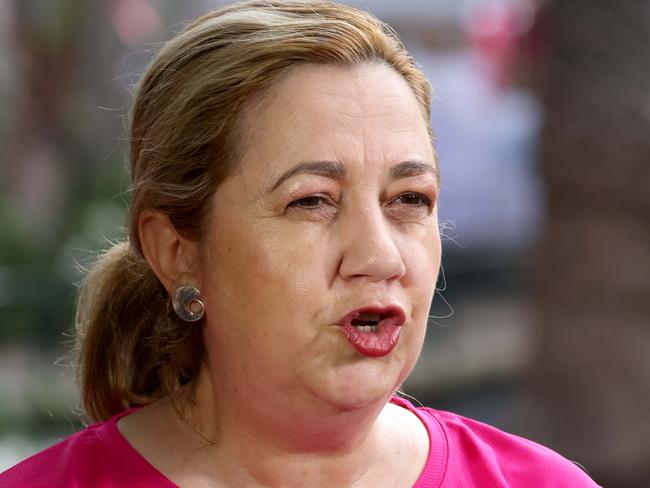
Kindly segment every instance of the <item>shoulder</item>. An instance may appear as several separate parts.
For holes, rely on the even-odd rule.
[[[0,484],[3,488],[78,487],[92,486],[104,488],[126,486],[170,487],[174,485],[164,478],[135,451],[117,429],[117,420],[136,409],[133,409],[117,415],[105,422],[95,424],[30,457],[4,472],[0,474]]]
[[[91,467],[97,465],[95,460],[102,458],[103,442],[98,434],[98,430],[101,424],[97,424],[74,434],[54,445],[26,459],[0,474],[0,486],[9,488],[26,487],[74,486],[93,479],[91,475],[96,468]]]
[[[578,465],[550,449],[527,439],[505,432],[486,424],[453,413],[425,408],[418,408],[422,413],[431,417],[439,423],[447,439],[449,457],[447,479],[455,479],[458,485],[467,486],[493,486],[513,487],[517,486],[590,488],[599,486]]]
[[[391,402],[413,411],[426,426],[430,439],[430,454],[424,474],[428,476],[427,480],[442,480],[435,483],[426,483],[415,486],[436,486],[441,488],[464,487],[462,488],[489,486],[495,488],[533,487],[540,488],[598,488],[597,484],[575,463],[548,448],[527,439],[507,433],[492,426],[449,412],[423,407],[414,407],[406,398],[392,397]]]

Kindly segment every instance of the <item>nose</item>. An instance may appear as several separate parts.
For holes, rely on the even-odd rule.
[[[368,211],[361,214],[352,215],[346,221],[345,230],[342,237],[343,247],[343,254],[340,266],[339,273],[344,279],[359,277],[366,277],[373,282],[398,280],[405,274],[406,270],[402,255],[388,224],[379,207],[374,211]]]

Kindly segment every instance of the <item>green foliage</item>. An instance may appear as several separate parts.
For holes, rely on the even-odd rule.
[[[75,291],[75,285],[82,277],[79,266],[90,262],[98,250],[106,247],[108,241],[121,238],[126,217],[126,204],[121,183],[126,179],[122,164],[116,164],[94,173],[87,172],[75,182],[76,190],[68,193],[68,199],[57,226],[58,232],[46,241],[23,226],[14,209],[6,202],[0,202],[0,226],[3,230],[0,242],[0,315],[2,322],[0,329],[0,342],[17,342],[56,346],[65,340],[64,333],[69,331],[72,326]]]

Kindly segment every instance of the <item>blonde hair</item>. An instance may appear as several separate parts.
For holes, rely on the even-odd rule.
[[[164,45],[144,74],[135,97],[131,123],[132,197],[129,238],[102,254],[81,285],[76,314],[76,362],[81,383],[82,401],[88,419],[102,421],[125,409],[171,395],[197,377],[204,354],[201,325],[183,323],[170,308],[168,294],[144,259],[138,232],[138,219],[143,209],[151,208],[164,212],[182,236],[200,243],[205,233],[212,194],[237,164],[242,136],[241,113],[293,67],[307,63],[352,66],[368,62],[382,62],[399,72],[410,85],[429,128],[431,90],[429,83],[392,30],[370,14],[350,7],[322,1],[271,0],[246,2],[230,5],[201,17]]]

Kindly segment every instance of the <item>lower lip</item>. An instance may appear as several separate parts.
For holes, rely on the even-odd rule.
[[[381,357],[390,353],[398,343],[400,335],[401,326],[389,323],[380,323],[375,331],[371,332],[362,332],[349,323],[342,326],[342,330],[349,343],[360,353],[369,357]]]

